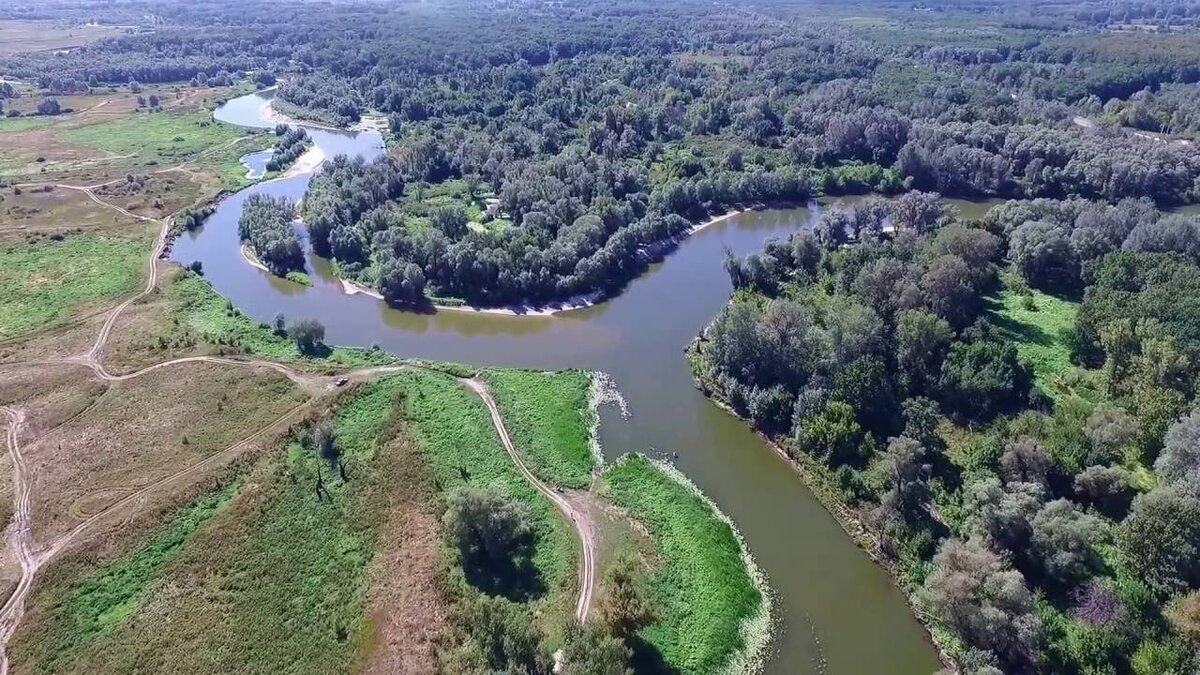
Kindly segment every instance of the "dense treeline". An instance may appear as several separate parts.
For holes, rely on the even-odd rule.
[[[414,11],[406,4],[297,4],[284,14],[266,2],[239,3],[236,14],[224,3],[203,0],[148,12],[159,17],[152,32],[122,35],[65,53],[17,55],[0,60],[0,69],[58,93],[102,85],[194,80],[196,84],[228,81],[231,73],[253,71],[262,87],[280,78],[277,105],[290,113],[346,126],[368,113],[387,116],[391,153],[408,192],[393,194],[393,184],[370,188],[388,199],[337,209],[339,239],[313,238],[318,250],[333,251],[344,273],[406,304],[430,295],[490,304],[545,301],[617,287],[692,221],[736,205],[775,199],[804,199],[813,193],[920,190],[967,197],[1150,199],[1160,206],[1200,201],[1200,157],[1193,146],[1146,133],[1194,131],[1200,43],[1190,28],[1197,3],[1068,3],[1036,8],[954,0],[929,6],[916,27],[911,5],[881,1],[816,12],[803,3],[752,0],[733,9],[690,0],[652,4],[619,0],[583,5],[537,4],[537,11],[498,10],[483,3],[448,3],[433,11]],[[53,4],[45,12],[62,20],[72,8]]]
[[[250,246],[261,262],[273,273],[285,277],[289,271],[304,270],[305,260],[303,248],[292,224],[295,214],[294,206],[284,197],[275,198],[267,195],[253,194],[245,200],[239,222],[239,237]]]
[[[1200,288],[1195,219],[1159,213],[1148,200],[1125,200],[1114,207],[1084,200],[1014,202],[994,208],[981,222],[959,223],[929,195],[906,195],[901,201],[866,200],[851,208],[824,212],[812,231],[767,244],[763,252],[725,262],[737,292],[691,351],[702,385],[771,436],[861,516],[878,545],[965,673],[1184,673],[1196,668],[1200,601],[1200,415],[1192,411],[1200,368]],[[1005,293],[1021,293],[1021,284],[1085,297],[1071,334],[1023,338],[990,306],[1009,263]],[[1037,388],[1014,343],[1017,339],[1063,340],[1084,370],[1060,374],[1060,389]]]
[[[285,124],[276,125],[275,133],[279,140],[266,167],[267,171],[283,171],[293,164],[305,151],[310,146],[312,142],[306,130],[299,127],[293,128]]]

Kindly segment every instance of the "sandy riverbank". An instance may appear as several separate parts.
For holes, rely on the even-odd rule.
[[[571,297],[560,301],[538,305],[510,305],[499,307],[485,307],[470,305],[432,305],[438,311],[445,311],[516,316],[524,317],[547,316],[591,307],[608,299],[606,295],[598,291]],[[688,230],[678,235],[677,239],[682,240],[708,227],[732,218],[745,212],[739,209],[716,216],[693,226]],[[339,279],[343,292],[347,295],[355,295],[362,294],[383,301],[383,295],[374,289],[347,279]],[[249,264],[263,270],[268,271],[246,246],[242,246],[242,256]]]
[[[298,175],[315,172],[325,160],[326,156],[321,148],[314,143],[289,167],[274,180],[281,180],[291,178]]]
[[[242,244],[240,247],[241,256],[245,262],[260,270],[271,274],[270,270],[260,261],[255,253],[251,250],[250,246],[246,244]]]
[[[260,116],[268,122],[275,124],[286,124],[292,126],[301,126],[332,131],[381,131],[387,128],[387,121],[384,117],[370,116],[365,116],[358,122],[348,127],[342,128],[315,121],[303,120],[293,117],[277,109],[273,104],[273,99],[265,101],[260,109]]]

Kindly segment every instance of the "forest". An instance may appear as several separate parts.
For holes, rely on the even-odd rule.
[[[335,257],[338,271],[405,304],[434,300],[489,305],[543,302],[616,292],[697,222],[733,209],[769,202],[803,202],[813,195],[921,190],[953,197],[1148,199],[1163,207],[1200,201],[1200,156],[1194,148],[1200,123],[1200,43],[1194,39],[1195,3],[1062,3],[1031,12],[1028,8],[950,0],[920,9],[930,21],[914,24],[909,3],[865,2],[814,12],[811,3],[764,0],[721,9],[691,0],[652,4],[615,0],[585,6],[521,3],[454,2],[433,13],[406,3],[299,5],[283,17],[269,3],[243,2],[236,17],[219,1],[180,6],[172,23],[65,52],[0,56],[0,67],[53,93],[155,82],[227,83],[231,73],[250,72],[257,87],[279,84],[276,106],[290,115],[346,126],[368,115],[387,119],[390,170],[369,172],[379,180],[404,180],[404,190],[382,184],[383,200],[335,197],[327,183],[346,184],[348,167],[328,165],[329,180],[315,182],[311,199],[337,243],[313,237],[317,252]],[[26,18],[40,10],[19,3],[0,14]],[[46,19],[68,10],[40,9]]]
[[[852,206],[826,210],[812,229],[725,264],[735,289],[732,300],[690,350],[700,385],[774,440],[871,534],[872,546],[931,620],[934,633],[966,673],[1185,673],[1194,667],[1200,628],[1200,414],[1192,412],[1200,366],[1200,310],[1195,293],[1200,273],[1200,217],[1161,213],[1151,201],[1025,200],[996,205],[979,221],[964,221],[933,194],[912,192],[892,201],[871,197]],[[1028,343],[1049,344],[1067,354],[1074,365],[1050,370],[1019,355]],[[1041,325],[1074,306],[1078,311],[1059,335],[1046,335]]]

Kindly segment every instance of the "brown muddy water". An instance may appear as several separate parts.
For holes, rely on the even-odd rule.
[[[269,322],[281,311],[288,319],[315,318],[325,324],[329,343],[365,347],[377,345],[400,356],[488,365],[551,369],[581,368],[608,372],[625,398],[632,416],[623,419],[611,405],[602,409],[601,442],[608,459],[633,451],[670,459],[733,519],[768,580],[775,598],[776,624],[765,672],[774,675],[808,673],[827,675],[928,675],[940,667],[933,646],[888,575],[851,541],[787,464],[737,419],[718,408],[695,389],[683,349],[725,304],[731,289],[720,262],[726,247],[740,256],[759,249],[768,237],[784,237],[810,223],[821,206],[745,213],[699,231],[614,298],[594,307],[551,316],[523,317],[455,311],[421,314],[396,311],[365,295],[346,296],[324,260],[311,260],[312,288],[296,285],[251,267],[240,256],[236,222],[246,195],[258,192],[301,198],[309,177],[299,177],[253,186],[225,200],[201,230],[179,237],[172,258],[185,264],[198,259],[214,288],[255,321]],[[383,151],[377,132],[344,133],[312,128],[308,130],[327,155],[360,154],[370,157]],[[271,127],[259,114],[264,98],[257,94],[233,100],[217,111],[217,119],[246,126]],[[979,216],[986,204],[963,204],[964,215]]]

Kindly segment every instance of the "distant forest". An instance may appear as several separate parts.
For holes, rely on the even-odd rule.
[[[270,2],[174,4],[168,18],[155,3],[122,3],[112,14],[144,29],[62,54],[38,53],[0,58],[0,69],[58,94],[102,86],[157,82],[228,83],[250,73],[262,87],[279,81],[278,106],[291,114],[344,126],[371,114],[387,118],[389,155],[377,169],[330,162],[303,208],[318,252],[336,258],[340,274],[381,289],[395,303],[421,303],[428,297],[489,305],[545,301],[618,288],[695,222],[742,205],[803,200],[818,194],[923,190],[949,197],[1082,198],[1105,201],[1148,197],[1162,207],[1200,201],[1200,42],[1194,33],[1200,2],[1062,3],[1046,6],[967,2],[838,4],[751,2],[717,6],[689,0],[659,3],[612,1],[585,4],[528,2],[446,3],[436,11],[412,3],[299,4],[282,13]],[[0,10],[0,16],[63,19],[88,14],[87,1],[66,9],[25,2]]]

